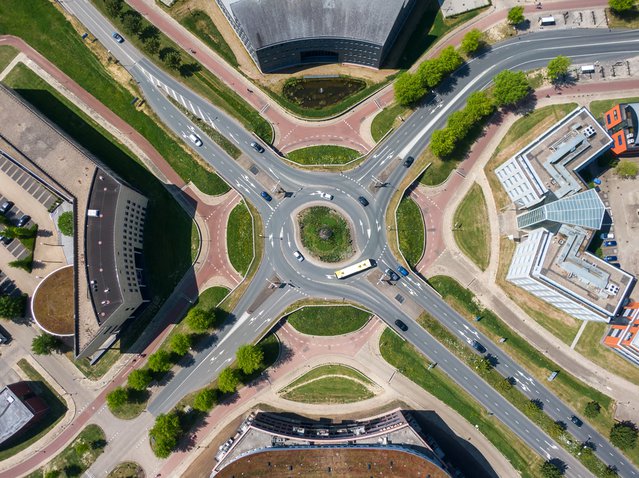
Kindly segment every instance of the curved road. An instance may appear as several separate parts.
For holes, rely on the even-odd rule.
[[[504,42],[461,68],[361,165],[345,173],[316,173],[292,167],[270,151],[260,154],[249,146],[256,139],[234,120],[152,64],[128,42],[119,45],[111,37],[112,27],[90,3],[76,0],[63,3],[120,61],[138,82],[149,104],[170,129],[185,138],[193,131],[204,139],[204,146],[194,149],[232,186],[255,205],[264,222],[265,259],[232,313],[232,318],[219,332],[215,340],[196,356],[193,364],[180,370],[149,406],[149,412],[156,414],[170,410],[182,396],[209,383],[234,357],[235,351],[241,344],[254,341],[268,330],[287,306],[306,296],[359,302],[394,327],[394,320],[400,318],[410,327],[400,335],[433,360],[457,382],[545,459],[558,458],[567,464],[569,476],[589,476],[585,468],[403,312],[401,303],[380,293],[379,287],[363,273],[339,282],[333,274],[335,269],[317,266],[310,261],[297,262],[291,254],[297,247],[293,227],[295,210],[312,202],[327,203],[318,192],[334,194],[333,203],[345,212],[353,224],[360,258],[374,258],[381,269],[398,264],[387,246],[384,217],[395,188],[410,170],[401,166],[401,158],[421,152],[428,144],[432,131],[443,126],[449,113],[461,109],[468,94],[488,86],[493,76],[504,69],[530,69],[541,66],[560,53],[582,62],[628,57],[639,53],[639,31],[570,30],[538,33]],[[419,278],[410,276],[397,282],[397,293],[413,301],[444,324],[449,330],[465,341],[479,340],[497,360],[496,369],[505,376],[516,378],[519,387],[528,397],[541,400],[548,415],[567,424],[568,430],[579,441],[593,444],[600,459],[619,470],[621,476],[637,476],[637,469],[588,424],[578,428],[569,421],[573,411],[453,310]],[[228,156],[169,101],[169,96],[236,143],[252,164],[248,170]],[[365,196],[371,204],[365,208],[356,201],[359,196]],[[263,190],[274,196],[268,203],[259,196]],[[273,281],[281,282],[281,287],[268,289]],[[286,199],[279,191],[287,191],[292,195]]]

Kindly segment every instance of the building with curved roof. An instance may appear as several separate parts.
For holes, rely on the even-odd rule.
[[[386,57],[417,0],[216,0],[220,7],[257,65],[265,73],[299,65],[318,63],[350,63],[379,68]]]

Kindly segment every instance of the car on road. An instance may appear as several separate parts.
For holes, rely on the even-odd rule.
[[[23,215],[18,221],[17,223],[17,227],[22,227],[26,225],[31,219],[31,217],[27,215]]]
[[[619,258],[615,255],[604,256],[603,260],[607,262],[616,262],[618,259]]]
[[[113,31],[112,36],[115,40],[115,41],[119,43],[123,43],[124,42],[124,38],[118,33]]]
[[[390,281],[396,281],[400,279],[399,275],[396,272],[389,268],[387,268],[385,272],[388,276]]]
[[[613,240],[609,240],[611,241],[605,241],[603,244],[604,247],[616,247],[617,245],[617,241]]]
[[[486,349],[482,344],[475,340],[473,340],[471,344],[474,349],[483,354],[484,353],[486,352]]]
[[[188,137],[191,142],[197,146],[200,147],[204,144],[203,143],[199,136],[193,133],[190,133]]]
[[[407,331],[408,330],[408,326],[402,321],[398,319],[396,321],[395,319],[395,324],[399,329],[403,331]]]
[[[254,141],[250,143],[250,146],[258,152],[260,153],[264,153],[265,149],[258,143]]]
[[[573,415],[570,417],[570,421],[578,427],[581,427],[583,424],[582,420],[580,420],[577,416]]]
[[[10,201],[4,201],[0,206],[0,214],[6,215],[11,209],[13,207],[14,203]]]
[[[403,166],[407,168],[411,166],[413,164],[414,160],[415,159],[411,156],[408,156],[403,163]]]
[[[303,262],[304,260],[304,256],[299,252],[301,251],[294,251],[293,254],[296,259],[300,262]]]
[[[328,193],[322,192],[321,191],[320,196],[324,199],[329,200],[333,200],[334,196]]]
[[[266,191],[262,191],[260,194],[262,198],[269,202],[273,199],[272,198]]]
[[[409,274],[408,270],[403,267],[404,266],[398,265],[397,268],[399,272],[402,276],[408,276]]]
[[[369,205],[369,201],[364,197],[363,196],[359,196],[358,199],[359,203],[363,206],[365,207]]]

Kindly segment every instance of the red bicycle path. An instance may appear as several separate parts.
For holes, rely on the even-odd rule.
[[[446,248],[443,238],[443,225],[444,213],[448,204],[455,195],[465,179],[465,175],[474,167],[481,154],[501,127],[501,123],[492,123],[486,129],[484,134],[472,147],[468,155],[442,184],[431,188],[427,187],[416,187],[411,192],[411,196],[421,209],[424,220],[426,235],[426,246],[424,254],[416,268],[418,272],[425,273]],[[558,89],[550,87],[537,90],[534,94],[535,98],[551,97],[560,97],[564,95],[581,95],[618,92],[622,95],[624,90],[636,89],[638,84],[636,79],[630,80],[615,80],[601,83],[583,84],[576,84]]]

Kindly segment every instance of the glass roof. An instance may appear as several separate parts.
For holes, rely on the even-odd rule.
[[[519,228],[529,228],[543,221],[551,221],[563,224],[567,224],[579,226],[590,229],[597,230],[601,228],[603,221],[605,211],[605,207],[598,194],[595,189],[589,189],[585,191],[569,197],[564,198],[542,206],[518,216],[517,220]]]

